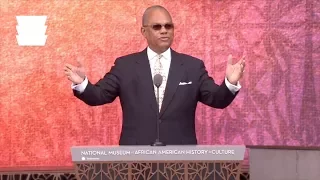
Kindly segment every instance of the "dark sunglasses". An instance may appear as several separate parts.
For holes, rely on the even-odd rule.
[[[162,24],[158,24],[148,25],[144,25],[144,27],[152,27],[152,29],[158,31],[159,29],[160,31],[163,26],[166,30],[170,30],[174,28],[174,25],[172,23],[168,23],[163,25]]]

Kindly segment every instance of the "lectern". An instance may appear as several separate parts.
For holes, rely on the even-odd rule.
[[[247,146],[249,148],[250,174],[250,180],[319,180],[320,174],[320,147],[279,146]]]
[[[245,146],[240,145],[230,146],[215,146],[197,145],[193,146],[185,145],[180,146],[106,146],[84,146],[71,147],[72,159],[75,167],[77,179],[82,180],[169,180],[240,180],[241,167],[245,151]]]

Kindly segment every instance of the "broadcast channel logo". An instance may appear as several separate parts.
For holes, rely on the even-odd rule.
[[[45,24],[47,19],[47,16],[16,16],[17,21],[18,25],[17,24],[16,28],[18,35],[16,36],[17,40],[19,46],[44,46],[46,42],[47,38],[46,32],[47,28]]]

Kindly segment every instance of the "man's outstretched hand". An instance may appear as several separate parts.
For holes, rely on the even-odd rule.
[[[244,70],[245,66],[245,57],[243,56],[236,64],[232,64],[232,55],[229,55],[228,58],[227,66],[226,71],[226,76],[228,80],[231,84],[236,85],[239,80],[240,80],[243,75]]]
[[[85,72],[84,68],[80,62],[80,61],[77,60],[77,64],[79,65],[75,66],[74,66],[70,64],[66,64],[64,68],[65,75],[66,75],[69,80],[75,84],[79,84],[83,82],[85,78]]]

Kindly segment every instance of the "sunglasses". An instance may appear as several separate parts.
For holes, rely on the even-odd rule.
[[[163,25],[162,24],[158,24],[148,25],[144,25],[144,27],[151,27],[152,29],[157,31],[162,29],[163,26],[166,30],[170,30],[174,28],[174,25],[172,23],[168,23]]]

